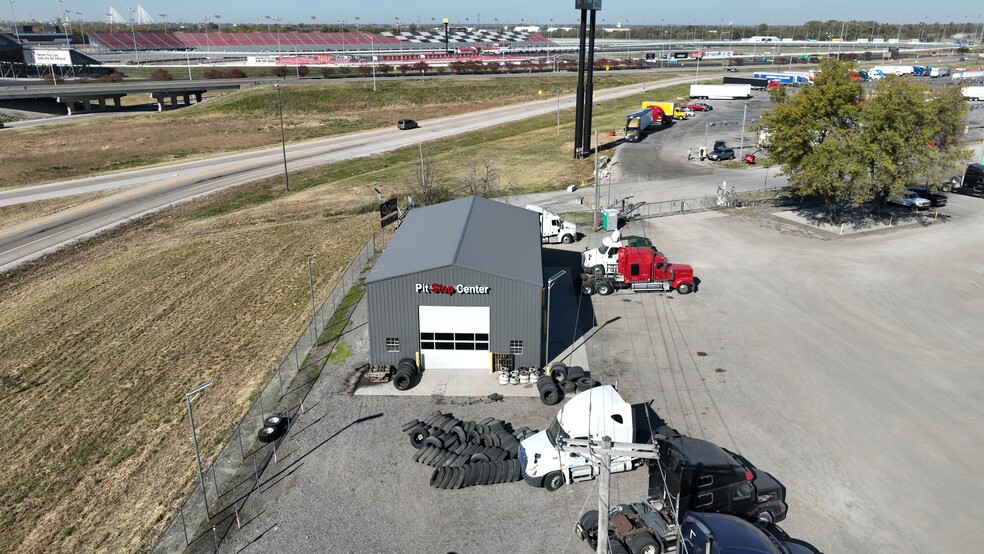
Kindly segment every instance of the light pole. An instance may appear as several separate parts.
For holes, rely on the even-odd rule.
[[[82,39],[82,42],[83,46],[86,45],[84,30],[84,21],[81,17],[77,20],[79,21],[80,31],[80,35]],[[82,12],[76,11],[75,13],[79,16],[83,16]]]
[[[275,89],[277,90],[278,108],[280,122],[280,126],[282,142],[282,148],[284,165],[285,185],[285,191],[289,193],[289,181],[287,161],[285,142],[285,136],[283,120],[283,113],[280,86],[279,84],[274,84]]]
[[[202,467],[200,459],[200,453],[198,445],[196,432],[192,409],[192,397],[196,395],[213,384],[213,380],[210,380],[205,383],[185,393],[186,402],[192,434],[201,489],[205,507],[206,515],[210,519],[210,514],[204,481]]]
[[[12,16],[12,25],[14,28],[15,36],[18,42],[20,41],[19,35],[19,31],[17,27],[17,22],[16,17],[14,13],[14,7],[13,9],[14,0],[9,0],[10,8]]]
[[[69,36],[69,23],[66,17],[64,7],[64,0],[58,0],[60,6],[62,17],[63,30],[65,35],[66,43],[66,47],[71,47],[71,40]]]
[[[626,59],[628,60],[630,59],[629,46],[630,37],[631,29],[629,25],[629,19],[626,19],[627,42],[626,47]]]
[[[371,56],[371,62],[372,80],[373,86],[372,91],[377,91],[376,77],[376,73],[375,69],[376,65],[376,56],[374,50],[374,42],[372,32],[369,35],[370,40]]]
[[[739,151],[740,155],[743,155],[744,135],[748,105],[746,103],[743,108],[743,115],[741,133],[740,146]]]
[[[281,35],[281,29],[280,24],[282,20],[282,17],[271,17],[272,21],[276,22],[278,31],[277,34],[278,56],[282,56]]]
[[[544,368],[548,365],[551,360],[549,353],[550,341],[549,343],[551,295],[552,287],[558,279],[565,275],[568,272],[565,270],[561,270],[548,279],[547,286],[548,291],[547,298],[546,331],[546,337],[544,351]]]
[[[211,18],[208,16],[201,16],[201,20],[202,20],[205,32],[206,43],[207,47],[207,58],[210,62],[210,42],[208,34],[208,22]]]
[[[162,18],[162,22],[164,27],[164,32],[167,33],[167,27],[166,18],[168,14],[164,13],[159,13],[158,15]]]
[[[136,12],[136,8],[130,7],[126,7],[126,11],[131,14],[130,16],[131,32],[131,36],[133,43],[133,48],[136,62],[139,66],[139,55],[137,50],[137,46],[135,37],[134,14]]]

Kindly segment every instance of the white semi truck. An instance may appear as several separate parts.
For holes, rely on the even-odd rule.
[[[984,100],[984,86],[969,86],[961,89],[961,94],[968,100],[975,101],[979,101]]]
[[[577,240],[577,230],[575,224],[562,220],[558,215],[540,206],[534,205],[527,205],[526,209],[537,212],[540,218],[541,238],[541,243],[558,243],[571,244]]]

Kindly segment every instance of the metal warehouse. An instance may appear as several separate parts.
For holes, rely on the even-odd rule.
[[[485,369],[541,365],[543,326],[543,284],[539,219],[535,212],[476,196],[411,210],[366,279],[371,363],[395,365],[403,358],[417,358],[422,369]]]

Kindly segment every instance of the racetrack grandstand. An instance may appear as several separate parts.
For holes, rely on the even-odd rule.
[[[107,51],[198,50],[232,53],[364,51],[377,50],[435,50],[444,47],[445,40],[443,32],[429,32],[372,33],[362,32],[255,32],[235,33],[223,32],[195,33],[185,32],[102,32],[86,33],[92,49]],[[448,35],[448,50],[468,48],[529,50],[543,48],[551,44],[539,33],[493,31],[487,30],[456,30]]]

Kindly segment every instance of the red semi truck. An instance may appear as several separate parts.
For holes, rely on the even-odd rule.
[[[619,249],[615,273],[608,273],[603,275],[581,274],[577,282],[582,294],[589,295],[597,294],[608,295],[620,289],[628,289],[634,291],[665,291],[675,290],[680,294],[687,294],[693,291],[695,286],[692,267],[684,264],[672,264],[660,253],[650,248],[638,247],[625,247]]]

